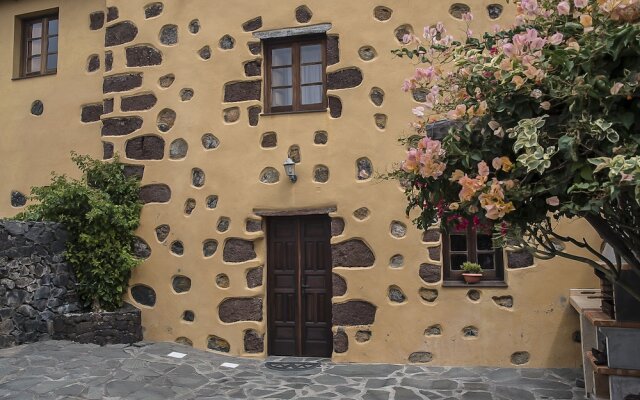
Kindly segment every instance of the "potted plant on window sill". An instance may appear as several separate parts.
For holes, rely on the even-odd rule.
[[[462,264],[462,270],[464,271],[462,275],[464,279],[467,284],[471,284],[476,283],[480,281],[483,275],[481,266],[476,263],[466,262]]]

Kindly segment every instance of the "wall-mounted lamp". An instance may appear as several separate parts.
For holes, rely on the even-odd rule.
[[[297,177],[295,173],[295,163],[291,158],[287,158],[283,164],[285,171],[286,175],[288,176],[292,183],[294,183],[297,181]]]

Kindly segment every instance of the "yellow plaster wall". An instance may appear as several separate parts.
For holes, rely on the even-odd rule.
[[[80,122],[81,104],[101,101],[102,75],[100,71],[88,73],[86,67],[88,58],[92,53],[101,54],[104,41],[104,31],[89,31],[89,13],[104,8],[104,0],[75,1],[71,0],[34,0],[30,1],[0,1],[0,117],[0,161],[2,168],[0,175],[0,217],[14,215],[18,210],[12,207],[9,199],[13,190],[29,195],[31,186],[43,185],[50,181],[50,171],[75,175],[77,172],[70,159],[70,152],[74,150],[97,157],[101,151],[101,144],[99,140],[99,123],[85,124]],[[16,16],[27,14],[59,7],[60,26],[58,73],[54,75],[25,79],[13,80],[14,56],[21,50],[14,48]],[[45,109],[41,116],[35,116],[30,113],[32,103],[36,100],[42,100]]]
[[[359,237],[371,247],[377,260],[372,268],[335,268],[335,272],[346,278],[348,291],[332,301],[365,300],[378,306],[374,325],[363,327],[345,327],[349,340],[349,351],[332,356],[338,362],[407,362],[410,353],[421,351],[433,352],[433,365],[508,365],[513,352],[526,351],[532,355],[526,367],[572,367],[580,364],[579,346],[572,342],[571,333],[578,329],[578,320],[568,304],[568,287],[594,287],[595,283],[589,268],[560,260],[537,263],[534,267],[506,271],[507,289],[481,289],[481,299],[475,303],[467,298],[467,289],[442,288],[440,283],[426,284],[418,277],[418,265],[430,261],[421,233],[404,217],[404,198],[396,182],[356,181],[356,159],[368,156],[377,172],[384,172],[404,155],[396,140],[406,131],[414,101],[400,90],[403,79],[413,71],[409,62],[397,60],[388,52],[398,46],[393,29],[408,23],[417,31],[440,20],[446,22],[450,31],[459,34],[465,27],[447,14],[449,4],[398,0],[386,4],[375,1],[310,0],[304,3],[314,12],[310,24],[330,22],[340,38],[340,62],[329,67],[327,73],[351,66],[361,68],[365,80],[356,88],[328,91],[342,100],[343,116],[334,120],[326,113],[261,117],[257,127],[249,127],[246,108],[261,102],[222,103],[225,82],[258,79],[244,77],[243,63],[256,58],[247,50],[246,42],[256,40],[240,26],[247,20],[262,15],[263,30],[305,25],[295,22],[294,9],[303,3],[237,0],[224,7],[206,0],[165,1],[161,16],[145,20],[144,2],[110,0],[90,2],[60,1],[61,31],[61,64],[57,76],[10,82],[7,43],[0,41],[0,92],[12,94],[0,100],[0,115],[10,122],[2,125],[1,170],[9,176],[0,182],[0,196],[7,200],[11,190],[46,183],[50,170],[69,171],[68,150],[96,155],[101,147],[99,125],[79,123],[80,105],[101,100],[101,75],[85,73],[86,59],[92,53],[103,54],[103,31],[88,31],[88,13],[115,5],[121,17],[106,26],[129,19],[140,29],[135,41],[108,49],[114,52],[113,70],[106,75],[128,72],[144,72],[143,87],[115,95],[115,112],[106,117],[141,115],[143,128],[127,136],[105,138],[123,155],[127,139],[153,133],[165,139],[165,158],[160,161],[124,161],[146,165],[142,184],[166,183],[173,190],[170,203],[145,205],[138,234],[151,246],[151,257],[135,270],[130,285],[145,284],[155,289],[157,300],[154,307],[141,306],[146,339],[172,341],[181,336],[190,339],[197,348],[206,348],[209,334],[228,340],[231,354],[263,358],[266,354],[246,354],[243,349],[243,331],[250,329],[266,332],[266,308],[261,322],[221,323],[217,307],[224,298],[265,296],[265,286],[248,289],[245,277],[247,269],[266,264],[265,234],[245,232],[245,219],[254,218],[253,209],[286,209],[338,207],[330,216],[343,218],[346,225],[342,235],[332,238],[332,244]],[[123,49],[134,44],[150,44],[162,51],[163,64],[153,67],[127,68]],[[224,263],[222,256],[225,239],[235,237],[254,241],[257,259],[239,264]],[[48,8],[54,1],[0,1],[0,34],[10,30],[4,20],[27,9]],[[153,92],[159,101],[150,111],[128,113],[120,111],[119,96]],[[302,161],[297,166],[298,182],[292,185],[283,175],[282,165],[290,145],[300,145]],[[480,32],[494,25],[484,10],[489,1],[475,0],[468,2],[476,16],[471,29]],[[167,133],[158,132],[155,116],[165,107],[177,111],[176,125]],[[159,31],[166,23],[179,26],[179,42],[172,47],[159,43]],[[169,160],[169,144],[180,137],[190,144],[186,159]],[[175,294],[170,283],[176,274],[190,277],[193,285],[187,293]],[[275,167],[281,174],[280,182],[269,185],[258,181],[264,167]],[[390,284],[401,288],[409,300],[402,304],[392,304],[386,296]],[[278,133],[278,147],[264,150],[259,146],[262,133],[271,131]],[[325,164],[331,172],[328,183],[312,182],[314,165]],[[383,23],[373,18],[373,8],[381,4],[394,9],[391,19]],[[205,151],[200,143],[202,134],[211,132],[221,141],[218,149]],[[410,227],[402,240],[390,236],[390,224],[397,219]],[[223,121],[223,109],[239,105],[242,117],[232,125]],[[439,298],[433,303],[424,302],[417,293],[421,287],[438,288]],[[204,188],[191,186],[191,168],[201,168],[207,176]],[[202,241],[215,238],[220,244],[212,258],[202,256]],[[378,55],[373,61],[361,61],[357,50],[366,44],[375,48]],[[373,86],[383,88],[386,100],[377,108],[368,97]],[[40,97],[46,106],[42,118],[29,115],[30,103]],[[512,309],[499,308],[491,298],[509,294],[515,299]],[[218,40],[227,33],[237,40],[233,50],[220,50]],[[372,337],[368,343],[357,343],[353,337],[358,329],[371,329]],[[163,223],[172,227],[168,238],[160,244],[154,230]],[[177,76],[171,88],[161,89],[157,79],[170,72]],[[478,339],[463,339],[462,328],[471,324],[479,329]],[[217,288],[214,277],[222,272],[229,276],[231,285],[226,289]],[[328,131],[328,145],[314,145],[313,136],[317,130]],[[425,337],[424,330],[435,323],[443,327],[442,337]],[[181,257],[170,254],[169,245],[179,239],[186,249]],[[376,112],[388,115],[387,129],[381,130],[373,123]],[[391,269],[388,261],[395,253],[404,255],[404,267]],[[216,232],[217,221],[223,216],[232,220],[228,232]],[[206,44],[212,48],[212,59],[203,62],[196,52]],[[351,214],[361,207],[368,207],[372,215],[361,222]],[[186,198],[195,198],[197,205],[190,217],[183,213]],[[182,88],[194,88],[194,99],[182,103],[179,93]],[[581,221],[563,225],[572,232],[589,232]],[[187,30],[190,20],[200,19],[201,31],[195,36]],[[18,211],[0,200],[0,215],[9,216]],[[219,195],[218,208],[206,210],[206,197]],[[194,323],[180,320],[185,309],[195,311]],[[508,20],[508,10],[498,23]]]

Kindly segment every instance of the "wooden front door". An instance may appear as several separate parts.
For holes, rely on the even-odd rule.
[[[268,279],[267,283],[268,297],[268,351],[270,355],[329,357],[332,352],[331,311],[331,273],[330,218],[326,215],[275,217],[268,219],[267,231],[268,239]]]

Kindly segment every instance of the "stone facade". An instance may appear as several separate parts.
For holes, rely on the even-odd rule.
[[[69,265],[64,261],[63,254],[65,250],[67,234],[62,226],[54,223],[21,222],[13,221],[0,221],[0,348],[32,342],[48,338],[52,332],[52,323],[56,316],[66,313],[79,311],[75,287],[75,278]]]
[[[11,80],[15,62],[11,47],[0,44],[0,92],[13,94],[0,99],[3,133],[0,166],[10,174],[0,182],[0,216],[11,216],[25,207],[29,186],[46,184],[50,171],[77,174],[68,156],[70,150],[110,159],[117,153],[128,164],[127,172],[141,177],[142,222],[137,234],[148,246],[149,257],[133,273],[127,299],[141,308],[147,339],[174,341],[229,354],[263,358],[269,351],[263,340],[267,331],[266,277],[268,269],[263,219],[253,212],[257,209],[291,210],[332,208],[333,311],[336,361],[420,363],[435,365],[523,365],[529,367],[576,366],[580,347],[570,339],[579,322],[569,311],[568,288],[595,286],[589,270],[574,263],[536,260],[513,254],[505,270],[506,287],[459,288],[443,286],[441,236],[437,231],[419,232],[404,215],[405,201],[398,183],[374,178],[403,157],[405,151],[397,143],[411,117],[410,110],[424,98],[424,93],[404,94],[399,89],[404,78],[412,73],[412,64],[392,59],[389,51],[398,47],[403,35],[444,20],[454,35],[467,29],[458,16],[466,6],[476,15],[470,29],[481,32],[513,15],[513,8],[504,1],[474,0],[468,4],[421,2],[409,5],[371,1],[311,0],[303,4],[291,1],[239,0],[221,10],[218,2],[206,1],[140,3],[121,0],[32,0],[17,2],[0,1],[0,36],[12,38],[15,17],[59,7],[61,57],[56,76]],[[284,115],[264,115],[264,59],[257,31],[287,28],[309,28],[315,24],[331,24],[327,34],[327,111]],[[297,183],[291,184],[281,167],[288,155],[296,159]],[[579,221],[572,221],[560,230],[583,232],[590,241],[597,238]]]

